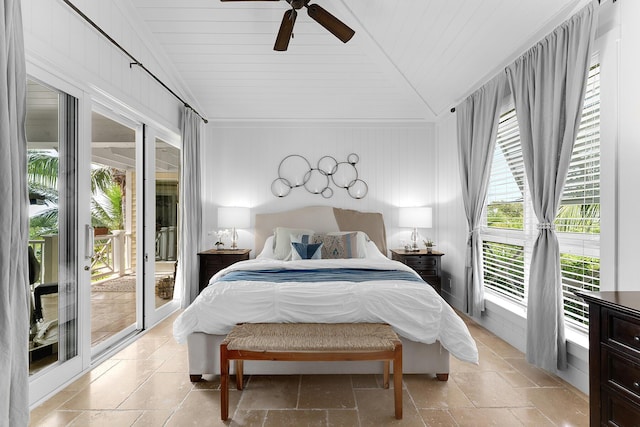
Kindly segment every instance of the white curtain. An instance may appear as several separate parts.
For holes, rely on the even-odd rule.
[[[492,162],[494,153],[500,109],[503,104],[506,85],[506,75],[501,73],[456,107],[457,115],[457,133],[462,192],[469,233],[467,243],[465,289],[465,311],[471,315],[479,315],[484,309],[482,242],[479,233],[483,208],[486,200]]]
[[[507,68],[508,81],[514,98],[520,133],[525,169],[529,184],[533,207],[538,221],[538,235],[533,247],[528,293],[527,328],[527,361],[546,370],[565,369],[567,365],[559,246],[553,225],[560,202],[581,117],[597,19],[594,1],[532,48]]]
[[[181,223],[180,228],[178,256],[178,288],[182,299],[181,304],[182,308],[186,307],[194,300],[198,293],[198,261],[197,254],[201,247],[202,216],[201,212],[200,155],[201,133],[201,119],[193,110],[185,106],[182,121],[182,158],[179,201],[180,205],[180,217]]]
[[[20,0],[3,0],[0,12],[1,35],[0,40],[0,183],[0,199],[2,203],[0,218],[0,311],[0,410],[0,426],[27,426],[29,417],[28,404],[28,355],[29,309],[28,252],[28,204],[26,174],[26,143],[25,128],[26,106],[26,78],[24,48]]]

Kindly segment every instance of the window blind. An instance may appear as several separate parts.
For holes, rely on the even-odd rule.
[[[572,157],[556,221],[556,229],[560,232],[599,234],[600,228],[600,67],[597,63],[590,69],[588,78],[582,117],[573,151]]]
[[[484,282],[485,286],[502,295],[519,302],[523,302],[525,294],[524,277],[525,273],[524,264],[524,248],[520,246],[487,241],[483,241],[483,256]]]
[[[588,305],[580,298],[575,295],[573,291],[599,291],[600,287],[600,262],[599,258],[574,255],[565,253],[561,253],[560,257],[565,316],[565,319],[576,326],[585,327],[588,325]]]

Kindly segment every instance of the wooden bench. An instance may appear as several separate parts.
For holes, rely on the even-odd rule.
[[[402,419],[402,343],[391,327],[387,324],[369,323],[335,324],[297,323],[248,323],[235,326],[220,345],[221,385],[221,420],[227,420],[229,413],[229,361],[235,359],[237,389],[242,391],[243,377],[243,360],[299,361],[346,361],[379,360],[384,361],[384,387],[389,388],[390,361],[393,361],[395,415],[396,419]]]

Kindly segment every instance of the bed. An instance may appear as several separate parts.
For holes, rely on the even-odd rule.
[[[206,374],[219,375],[219,344],[236,323],[312,323],[381,322],[390,324],[403,341],[403,365],[405,373],[421,373],[437,375],[438,379],[446,379],[449,372],[449,354],[469,363],[478,363],[477,347],[463,321],[444,300],[411,269],[405,265],[387,258],[386,234],[382,214],[326,207],[308,207],[286,212],[256,215],[255,232],[257,259],[239,262],[217,273],[197,298],[174,322],[174,336],[178,342],[188,342],[190,380],[198,381]],[[263,362],[245,363],[246,374],[353,373],[382,373],[382,362]]]

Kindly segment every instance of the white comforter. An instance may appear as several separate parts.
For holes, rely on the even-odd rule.
[[[438,341],[453,355],[461,360],[473,363],[478,363],[478,353],[476,345],[463,321],[432,287],[419,282],[401,281],[376,281],[360,283],[345,282],[280,283],[248,281],[216,282],[217,278],[235,270],[350,268],[405,270],[417,274],[403,263],[380,258],[373,260],[365,259],[313,260],[292,261],[254,260],[239,262],[217,273],[211,280],[210,284],[184,312],[174,321],[174,337],[179,342],[184,342],[189,334],[197,331],[217,335],[226,335],[236,323],[280,322],[321,323],[356,322],[382,322],[390,324],[397,333],[411,340],[428,344]]]

